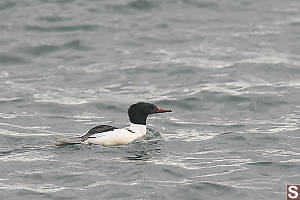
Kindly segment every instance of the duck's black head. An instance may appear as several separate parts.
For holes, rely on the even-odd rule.
[[[131,123],[138,124],[146,125],[146,120],[148,116],[148,115],[158,113],[171,112],[173,111],[169,110],[162,109],[158,107],[153,104],[143,102],[139,102],[130,106],[128,110],[128,115]]]

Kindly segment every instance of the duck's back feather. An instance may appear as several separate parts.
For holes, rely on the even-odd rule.
[[[87,140],[87,139],[92,138],[93,138],[93,135],[96,134],[112,131],[113,130],[118,128],[112,126],[106,125],[99,125],[89,130],[88,132],[81,136],[77,137],[69,138],[57,139],[56,141],[60,143],[56,146],[67,145],[76,144],[80,144]]]
[[[108,125],[100,125],[98,126],[97,126],[91,129],[85,134],[83,136],[79,136],[83,139],[81,140],[84,141],[92,136],[92,135],[104,132],[112,131],[113,130],[118,128]]]

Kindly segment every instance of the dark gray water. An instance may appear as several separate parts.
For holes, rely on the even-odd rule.
[[[115,1],[77,0],[0,0],[0,7],[0,173],[0,197],[5,200],[68,199],[226,199],[285,199],[286,183],[300,183],[300,102],[300,0],[263,0],[259,1],[245,0],[119,0]],[[152,102],[164,108],[173,109],[173,113],[150,117],[149,122],[148,139],[120,147],[82,146],[53,147],[55,138],[67,137],[83,133],[97,124],[109,124],[122,127],[128,125],[127,110],[129,105],[139,101]]]

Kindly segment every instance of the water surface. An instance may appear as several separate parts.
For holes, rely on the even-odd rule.
[[[5,0],[0,2],[0,93],[0,159],[1,163],[0,196],[6,199],[113,199],[285,199],[286,183],[300,183],[300,150],[299,146],[300,90],[300,37],[300,4],[298,0],[278,1],[264,0],[257,2],[246,0],[239,1],[195,0],[127,0],[123,1],[35,0],[21,1]],[[139,101],[152,102],[164,108],[170,108],[175,112],[150,117],[148,121],[148,139],[117,147],[88,146],[82,145],[55,147],[55,139],[80,134],[99,124],[109,124],[122,127],[128,125],[127,110],[129,105]]]

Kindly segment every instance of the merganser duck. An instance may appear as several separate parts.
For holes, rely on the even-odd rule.
[[[171,110],[162,109],[152,104],[143,102],[139,102],[130,106],[128,110],[128,115],[131,123],[129,127],[125,128],[118,128],[108,125],[100,125],[93,128],[83,135],[77,137],[66,139],[59,140],[60,143],[56,146],[60,146],[66,144],[97,144],[106,146],[115,145],[120,145],[127,144],[133,141],[142,137],[146,134],[146,121],[147,117],[151,114],[159,113],[172,112]]]

